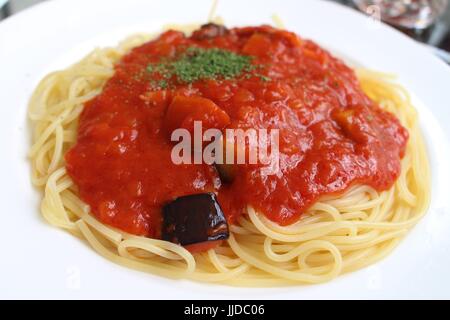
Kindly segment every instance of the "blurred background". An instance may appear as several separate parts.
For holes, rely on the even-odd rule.
[[[337,2],[362,12],[376,19],[380,19],[415,39],[423,43],[428,46],[430,50],[450,64],[450,0],[327,0],[325,1]],[[0,0],[0,21],[37,3],[45,1],[59,1],[57,0]]]

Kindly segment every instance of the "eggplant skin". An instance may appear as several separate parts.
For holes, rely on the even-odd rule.
[[[236,172],[237,170],[236,165],[232,164],[216,164],[215,166],[217,171],[219,174],[221,181],[225,183],[232,183],[235,179],[237,173]]]
[[[221,36],[223,36],[229,33],[229,31],[225,26],[216,24],[214,23],[208,23],[203,25],[197,30],[192,34],[192,38],[196,40],[203,40],[212,39]]]
[[[162,211],[163,220],[162,227],[162,239],[171,242],[182,245],[196,244],[201,242],[223,240],[228,239],[229,235],[229,229],[227,221],[214,193],[203,193],[179,197],[163,206]]]

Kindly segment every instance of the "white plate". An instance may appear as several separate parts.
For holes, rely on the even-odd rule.
[[[305,299],[328,298],[450,298],[450,202],[448,194],[449,173],[450,101],[450,68],[412,40],[385,26],[374,23],[364,16],[342,6],[316,0],[303,1],[221,0],[218,6],[218,12],[230,26],[271,23],[271,15],[276,12],[285,23],[286,27],[329,48],[333,51],[369,68],[398,74],[401,81],[415,97],[427,143],[432,167],[432,204],[428,213],[389,257],[371,267],[340,277],[332,282],[321,285],[266,289],[237,288],[169,280],[127,269],[106,261],[85,244],[67,233],[48,226],[39,214],[39,194],[31,186],[29,176],[29,164],[26,158],[30,135],[26,118],[27,101],[36,84],[46,73],[74,62],[96,46],[115,45],[117,41],[134,32],[155,32],[164,24],[171,22],[183,23],[205,21],[211,5],[211,0],[184,1],[166,0],[144,1],[59,0],[46,2],[0,23],[0,201],[1,205],[0,234],[0,298],[206,298]]]

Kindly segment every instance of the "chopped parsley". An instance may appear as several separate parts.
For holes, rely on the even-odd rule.
[[[256,75],[263,81],[266,82],[271,81],[271,78],[270,77],[259,74]]]
[[[163,59],[156,63],[149,64],[147,67],[148,72],[159,76],[160,80],[152,80],[152,86],[162,88],[168,88],[170,80],[175,80],[179,83],[184,84],[190,84],[199,80],[218,79],[230,80],[238,77],[242,75],[249,77],[250,73],[261,66],[252,64],[252,56],[241,55],[228,50],[217,48],[209,48],[189,47],[181,54],[173,60]],[[270,78],[259,74],[254,74],[264,81],[270,81]]]

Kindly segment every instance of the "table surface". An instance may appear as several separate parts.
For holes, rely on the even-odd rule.
[[[450,53],[450,4],[445,14],[431,27],[423,31],[414,30],[407,33],[417,40],[447,51]],[[21,11],[26,8],[33,5],[47,0],[9,0],[5,6],[1,4],[6,0],[0,0],[0,21],[11,15]],[[353,7],[352,0],[326,0],[336,2]]]

